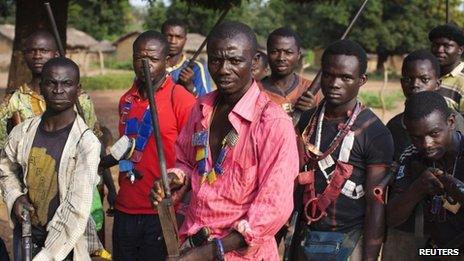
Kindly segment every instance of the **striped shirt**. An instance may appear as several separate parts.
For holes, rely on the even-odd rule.
[[[188,122],[182,131],[176,143],[176,169],[169,170],[181,176],[190,178],[192,190],[190,204],[186,207],[185,220],[179,231],[181,239],[194,234],[205,226],[211,229],[213,237],[224,238],[234,229],[242,234],[248,246],[240,251],[233,251],[226,254],[226,260],[280,260],[274,236],[285,223],[293,210],[293,184],[298,172],[298,155],[294,130],[291,120],[278,105],[270,101],[266,94],[258,89],[258,84],[254,83],[229,113],[228,118],[239,137],[238,142],[226,156],[224,163],[224,173],[211,185],[207,182],[201,184],[195,154],[196,148],[192,144],[192,134],[209,129],[210,121],[217,96],[217,91],[200,98],[194,107]],[[211,170],[213,163],[209,152],[205,169]]]
[[[443,96],[444,96],[447,102],[449,107],[461,113],[464,113],[464,98],[463,100],[464,92],[464,62],[461,62],[458,66],[454,68],[451,72],[441,77],[441,83],[440,88],[438,92]]]
[[[58,187],[60,203],[52,219],[48,222],[47,227],[48,234],[46,238],[45,245],[39,253],[35,256],[34,260],[62,260],[73,250],[73,260],[90,260],[88,240],[84,233],[88,228],[93,195],[93,191],[99,180],[97,172],[100,159],[100,143],[95,135],[89,129],[80,116],[77,116],[72,127],[61,156],[58,171]],[[19,196],[27,194],[28,190],[27,177],[30,151],[35,137],[36,132],[41,120],[41,115],[27,120],[16,126],[9,135],[6,145],[0,156],[0,187],[3,192],[3,196],[7,206],[9,217],[12,214],[14,203]],[[24,174],[21,181],[18,175],[22,172]]]
[[[193,69],[194,73],[193,79],[192,79],[196,94],[200,97],[212,91],[211,77],[206,67],[202,63],[198,61],[194,61]],[[189,62],[183,54],[181,60],[175,65],[166,69],[167,71],[172,77],[175,83],[178,83],[180,74],[183,68],[187,66]]]

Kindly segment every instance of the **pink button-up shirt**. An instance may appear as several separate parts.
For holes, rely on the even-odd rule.
[[[218,91],[202,96],[194,106],[188,122],[182,131],[176,143],[177,160],[175,169],[169,170],[191,179],[192,189],[191,200],[185,211],[185,220],[180,230],[181,239],[193,235],[205,225],[212,230],[212,236],[221,238],[226,236],[233,230],[241,232],[249,247],[240,251],[233,251],[226,254],[227,260],[278,260],[279,256],[274,236],[285,223],[289,217],[293,208],[293,194],[294,180],[298,173],[298,155],[294,130],[291,119],[281,108],[269,100],[266,94],[260,91],[255,81],[246,93],[235,106],[227,117],[239,136],[239,140],[233,149],[228,153],[224,163],[224,173],[211,185],[206,182],[201,184],[195,159],[196,149],[192,144],[192,134],[208,129]],[[206,165],[207,172],[212,168],[211,152]]]

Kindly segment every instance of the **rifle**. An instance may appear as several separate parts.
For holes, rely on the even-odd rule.
[[[194,62],[202,51],[205,46],[206,46],[208,38],[209,38],[211,33],[225,18],[230,9],[231,9],[232,5],[230,4],[224,9],[221,15],[210,31],[201,44],[199,48],[195,51],[194,55],[190,58],[188,63],[186,67],[192,67],[194,63]]]
[[[348,34],[351,30],[354,24],[360,16],[366,5],[369,0],[364,0],[364,1],[351,21],[343,34],[340,39],[340,40],[344,40],[347,36]],[[309,93],[310,92],[314,95],[320,90],[321,86],[321,76],[322,72],[320,68],[319,70],[315,77],[308,88]],[[295,126],[297,125],[300,119],[303,112],[299,110],[295,110],[293,113],[293,121]]]
[[[385,200],[384,199],[387,186],[388,186],[395,176],[393,173],[385,175],[385,176],[378,185],[374,187],[373,192],[376,198],[380,203],[385,204]]]
[[[23,214],[24,221],[22,224],[22,260],[25,261],[31,261],[32,259],[32,236],[31,223],[30,214],[28,210],[23,210],[22,216]]]
[[[378,185],[374,187],[373,192],[375,197],[380,203],[385,204],[385,202],[384,198],[386,195],[386,190],[387,186],[391,184],[391,183],[394,179],[399,169],[399,164],[395,161],[391,164],[390,168],[389,173],[386,175],[384,177],[379,183]]]
[[[145,57],[142,61],[146,87],[148,92],[149,106],[153,128],[153,133],[155,140],[159,164],[162,181],[165,194],[165,197],[157,206],[158,213],[169,258],[179,257],[179,242],[176,218],[167,174],[166,162],[162,144],[159,122],[154,95],[154,89],[150,77],[150,71],[149,62]],[[157,85],[160,85],[158,81]]]
[[[65,51],[61,42],[61,38],[60,38],[55,19],[53,13],[51,9],[50,3],[46,2],[44,4],[48,17],[49,18],[52,29],[56,44],[57,44],[60,57],[65,57]],[[85,119],[82,107],[78,99],[77,98],[76,103],[76,108],[78,113],[84,121],[85,123]]]
[[[292,253],[292,247],[291,247],[298,219],[299,215],[299,211],[295,210],[292,215],[291,222],[290,222],[288,231],[285,237],[284,245],[285,247],[283,259],[285,261],[289,261]]]

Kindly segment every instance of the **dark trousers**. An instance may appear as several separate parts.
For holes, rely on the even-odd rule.
[[[138,214],[127,214],[116,210],[115,212],[113,230],[113,260],[118,261],[125,261],[166,260],[166,249],[164,239],[163,239],[161,226],[158,215]]]
[[[7,249],[3,240],[0,237],[0,261],[9,261],[9,257],[8,254]]]

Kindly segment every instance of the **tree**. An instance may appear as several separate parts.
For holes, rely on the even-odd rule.
[[[382,71],[384,63],[390,55],[399,54],[404,54],[416,49],[429,48],[429,44],[427,36],[429,30],[435,26],[445,22],[445,12],[444,1],[428,0],[399,0],[393,1],[371,0],[351,32],[349,38],[358,42],[369,52],[378,54],[378,69]],[[292,7],[284,9],[285,17],[292,16],[296,19],[287,19],[287,24],[301,34],[303,41],[303,46],[307,48],[323,48],[340,37],[362,2],[358,0],[340,1],[321,1],[302,4],[298,8]],[[451,18],[461,26],[463,21],[462,14],[459,8],[460,0],[450,0]],[[270,0],[269,6],[276,5],[280,7],[282,0]]]
[[[90,34],[95,38],[99,40],[105,39],[110,40],[114,40],[126,32],[127,25],[131,24],[131,9],[128,0],[71,0],[69,7],[69,25]]]
[[[6,23],[10,24],[14,23],[16,7],[14,2],[12,1],[14,0],[0,0],[0,24],[2,24]]]
[[[8,78],[7,93],[15,89],[30,79],[30,73],[25,63],[22,51],[22,47],[27,36],[28,36],[38,29],[45,29],[51,32],[51,27],[43,4],[46,0],[16,0],[16,14],[15,37],[13,45],[13,52],[10,65]],[[66,43],[66,36],[67,14],[68,4],[69,0],[47,0],[51,5],[55,18],[62,43]]]

